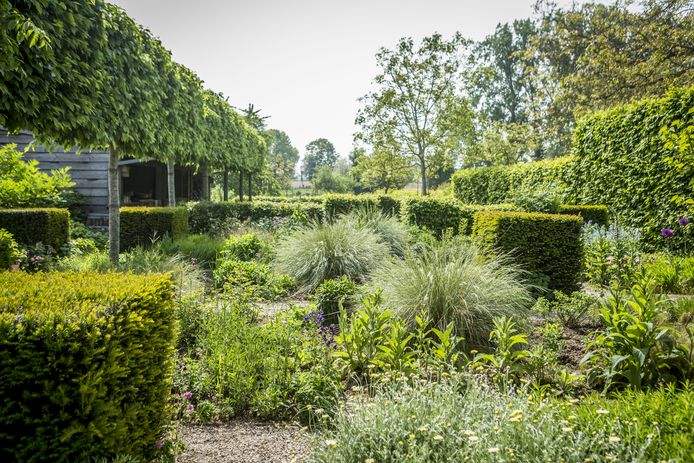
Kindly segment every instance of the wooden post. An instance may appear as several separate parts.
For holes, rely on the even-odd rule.
[[[168,201],[167,205],[170,207],[176,206],[175,179],[175,166],[173,160],[169,160],[167,163],[167,183],[168,197]]]
[[[120,204],[118,152],[113,145],[109,149],[108,179],[108,187],[109,235],[109,258],[112,264],[117,265],[119,260],[120,236],[120,217],[119,212]]]
[[[228,171],[224,170],[223,181],[223,199],[224,201],[228,201],[228,194],[229,180]]]
[[[248,200],[251,201],[252,201],[252,176],[250,172],[248,174]]]
[[[239,172],[239,192],[238,190],[239,196],[239,200],[242,201],[243,201],[243,172],[241,169]]]

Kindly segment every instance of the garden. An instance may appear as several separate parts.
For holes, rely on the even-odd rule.
[[[115,6],[97,0],[1,2],[0,18],[16,26],[12,34],[0,33],[5,49],[0,90],[25,97],[0,102],[0,124],[12,130],[33,129],[41,142],[109,149],[109,227],[92,226],[67,168],[45,173],[12,144],[0,146],[0,458],[7,462],[147,463],[151,462],[298,461],[311,463],[470,462],[692,462],[694,455],[694,87],[684,87],[589,114],[576,122],[565,156],[501,165],[456,166],[449,182],[427,193],[423,158],[421,192],[387,187],[357,194],[254,195],[251,176],[262,177],[271,148],[251,107],[245,118],[188,69],[174,62],[159,41]],[[175,204],[176,186],[170,183],[168,207],[120,206],[118,161],[153,157],[171,166],[175,160],[217,179],[218,198]],[[229,172],[238,174],[239,199],[228,199]],[[75,62],[90,72],[76,73]]]

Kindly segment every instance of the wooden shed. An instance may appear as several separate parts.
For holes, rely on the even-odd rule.
[[[9,134],[5,128],[0,126],[0,146],[16,144],[19,151],[26,151],[25,160],[37,160],[39,169],[44,172],[66,167],[70,168],[69,173],[75,185],[75,189],[84,197],[84,205],[88,220],[92,225],[106,225],[108,218],[108,186],[107,181],[108,153],[102,150],[82,151],[77,148],[67,151],[60,148],[49,149],[37,143],[31,132],[22,131],[18,134]],[[124,159],[119,162],[121,205],[164,206],[168,205],[166,164],[154,160]],[[175,187],[177,204],[202,199],[203,184],[202,178],[192,167],[175,166]]]

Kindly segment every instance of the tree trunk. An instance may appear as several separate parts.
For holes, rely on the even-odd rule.
[[[252,177],[251,173],[248,173],[248,200],[251,201],[252,201]]]
[[[118,153],[115,147],[111,146],[109,150],[108,181],[108,191],[109,197],[108,201],[109,219],[109,257],[112,264],[117,264],[119,259],[120,237],[120,218],[119,211],[120,205],[119,176],[118,160],[119,158]]]
[[[167,178],[168,200],[168,207],[176,207],[175,178],[175,168],[173,160],[169,160],[167,163]]]
[[[239,172],[239,192],[238,190],[239,196],[239,200],[242,201],[243,201],[243,172],[241,169]]]
[[[223,199],[224,201],[228,201],[228,194],[229,180],[228,171],[224,170],[223,181]]]
[[[420,192],[423,196],[427,195],[427,187],[426,170],[426,166],[424,161],[421,157],[420,160],[420,173],[421,179]]]
[[[200,165],[201,181],[202,183],[201,188],[202,190],[201,195],[203,200],[208,201],[210,200],[210,193],[209,178],[208,169],[206,165]]]

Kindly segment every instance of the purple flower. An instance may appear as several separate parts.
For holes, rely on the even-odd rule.
[[[187,400],[188,400],[192,397],[193,393],[191,391],[187,391],[183,394],[183,398]]]
[[[194,409],[194,405],[190,404],[189,404],[186,409],[186,412],[191,413],[193,412],[195,408]]]
[[[683,216],[681,216],[678,221],[679,225],[681,226],[685,226],[689,224],[689,220],[687,217]]]
[[[157,440],[156,444],[155,442],[155,446],[158,450],[162,449],[162,448],[164,444],[163,440],[159,439],[161,440]]]
[[[663,228],[661,232],[662,236],[666,238],[672,237],[674,234],[674,233],[671,229],[667,228]]]

